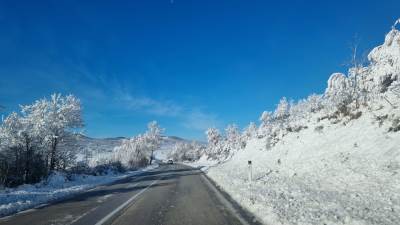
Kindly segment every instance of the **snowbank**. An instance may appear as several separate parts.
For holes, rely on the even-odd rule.
[[[210,168],[208,175],[235,199],[268,224],[398,224],[400,217],[400,133],[386,132],[388,127],[380,126],[375,122],[374,115],[366,113],[366,115],[345,125],[341,124],[317,123],[298,133],[291,133],[284,137],[276,146],[269,150],[265,150],[265,144],[262,139],[254,140],[242,151],[237,153],[230,161]],[[247,160],[253,160],[253,185],[249,189]]]
[[[145,171],[153,169],[157,167],[157,163],[137,171],[132,171],[121,174],[110,173],[106,175],[102,176],[78,175],[72,175],[68,180],[66,175],[62,173],[56,173],[50,176],[46,181],[33,185],[23,185],[16,188],[10,188],[0,191],[0,216],[4,216],[35,207],[51,201],[58,200],[65,198],[100,185],[107,184],[126,177],[136,175]]]

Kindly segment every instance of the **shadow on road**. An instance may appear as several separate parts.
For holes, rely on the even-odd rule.
[[[75,195],[69,198],[54,201],[49,204],[42,206],[36,208],[40,209],[45,208],[66,203],[80,202],[85,201],[92,199],[96,199],[102,196],[119,194],[132,192],[147,188],[156,188],[156,187],[172,185],[176,179],[182,176],[190,176],[197,175],[202,172],[195,168],[171,168],[165,169],[165,167],[172,167],[169,165],[162,165],[154,171],[149,171],[136,175],[119,180],[109,184],[103,185],[94,189],[81,193]],[[150,187],[148,187],[151,183],[151,182],[156,180],[160,180],[161,182],[154,184]],[[140,182],[144,184],[134,185]]]

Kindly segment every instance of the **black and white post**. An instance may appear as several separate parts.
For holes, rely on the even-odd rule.
[[[253,201],[252,188],[252,162],[250,159],[248,162],[248,174],[249,190],[250,200]]]

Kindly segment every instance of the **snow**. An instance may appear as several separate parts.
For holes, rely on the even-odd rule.
[[[264,139],[253,139],[244,150],[239,152],[230,160],[224,163],[216,164],[203,159],[191,165],[209,168],[207,174],[236,200],[247,208],[267,224],[397,224],[400,220],[400,152],[400,133],[387,133],[384,126],[380,127],[374,122],[373,114],[365,112],[364,116],[347,124],[316,123],[308,129],[303,130],[298,133],[290,133],[272,149],[266,151]],[[253,160],[253,184],[249,191],[247,160]],[[324,127],[321,133],[314,129],[320,125]]]
[[[319,110],[321,97],[317,96],[317,104],[300,102],[296,105],[290,107],[288,119],[284,117],[275,125],[271,122],[270,113],[263,113],[262,120],[257,136],[247,139],[245,148],[236,150],[232,157],[214,157],[213,146],[217,146],[210,138],[209,152],[196,162],[187,164],[197,167],[201,167],[207,174],[213,180],[239,203],[250,211],[266,224],[282,225],[291,224],[325,224],[332,225],[341,224],[398,225],[400,220],[400,132],[395,130],[399,128],[400,114],[400,97],[389,89],[400,80],[400,31],[393,29],[386,36],[384,44],[375,48],[369,55],[370,64],[360,69],[358,90],[367,91],[369,99],[359,108],[353,104],[353,93],[348,93],[350,98],[342,100],[344,91],[353,91],[351,84],[353,77],[338,73],[334,73],[329,80],[324,98],[337,95],[337,102],[349,108],[337,113],[337,106],[332,106],[333,112],[327,103],[323,102],[328,110]],[[252,183],[249,182],[249,173],[248,160],[252,160]],[[282,99],[277,109],[285,108],[282,103]],[[315,108],[306,109],[310,105]],[[298,127],[302,129],[292,129]]]
[[[154,156],[156,160],[165,161],[168,159],[175,146],[180,143],[191,143],[191,141],[190,140],[182,139],[177,137],[169,136],[163,136],[162,139],[160,148],[154,151]]]
[[[136,175],[141,173],[159,167],[156,163],[145,168],[135,171],[130,171],[126,173],[113,173],[111,172],[103,176],[99,176],[81,175],[75,174],[67,178],[67,175],[63,173],[57,172],[48,177],[48,179],[39,183],[32,185],[22,185],[16,188],[10,188],[0,191],[0,216],[10,215],[25,210],[36,207],[49,202],[69,197],[95,187],[113,182],[117,180]]]
[[[375,48],[369,53],[368,58],[372,64],[368,69],[367,73],[366,80],[370,81],[368,87],[375,85],[382,85],[387,78],[395,79],[399,78],[400,70],[400,30],[392,29],[386,36],[383,44]]]

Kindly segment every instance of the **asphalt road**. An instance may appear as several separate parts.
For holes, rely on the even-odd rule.
[[[42,207],[16,214],[16,215],[0,219],[0,224],[9,225],[62,225],[66,224],[81,225],[101,225],[105,224],[122,225],[184,225],[199,224],[212,225],[258,224],[254,219],[227,196],[219,191],[205,176],[200,170],[182,165],[175,164],[173,165],[162,165],[156,169],[103,186],[85,192],[68,199],[50,204]]]

